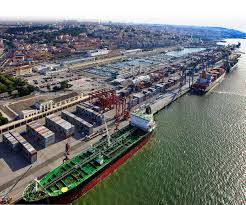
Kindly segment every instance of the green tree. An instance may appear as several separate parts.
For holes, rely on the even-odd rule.
[[[8,119],[4,117],[1,115],[0,118],[0,125],[3,125],[8,123]]]
[[[68,87],[68,81],[61,81],[60,84],[61,89],[69,88]]]
[[[7,88],[7,86],[2,83],[0,83],[0,93],[6,92]]]
[[[19,93],[18,90],[13,90],[11,93],[12,96],[17,97]]]

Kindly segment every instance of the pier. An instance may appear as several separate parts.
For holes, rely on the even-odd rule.
[[[28,170],[24,177],[11,192],[10,195],[12,199],[12,203],[16,203],[21,200],[24,189],[28,184],[31,181],[35,178],[38,178],[46,174],[51,170],[61,164],[64,154],[64,149],[65,145],[64,141],[62,141],[50,146],[44,150],[39,150],[39,160],[33,164],[29,171],[28,169],[31,165],[21,162],[16,162],[22,160],[18,157],[14,158],[12,163],[18,164],[23,167],[16,170],[7,170],[9,169],[2,170],[3,175],[0,177],[0,181],[1,180],[6,182],[0,186],[0,192],[5,193],[21,178],[24,173]],[[139,107],[145,103],[150,103],[151,105],[152,113],[156,114],[158,112],[183,95],[189,91],[189,84],[187,83],[180,88],[174,88],[173,90],[169,90],[167,93],[156,96],[141,104],[136,107]],[[84,141],[72,139],[71,148],[71,156],[74,156],[78,154],[100,140],[101,138],[107,134],[104,132],[88,141]],[[128,125],[130,121],[122,121],[119,126],[120,129]],[[114,131],[113,126],[111,121],[111,126],[109,126],[111,135]],[[8,152],[5,147],[0,151]]]

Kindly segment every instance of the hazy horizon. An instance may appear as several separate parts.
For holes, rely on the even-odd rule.
[[[126,0],[118,2],[111,0],[106,0],[102,1],[96,0],[88,2],[83,2],[76,0],[70,0],[68,4],[66,0],[60,0],[59,2],[44,0],[41,2],[35,2],[35,4],[30,0],[26,0],[20,1],[15,0],[11,1],[5,1],[0,4],[2,8],[0,15],[0,20],[5,21],[14,20],[18,21],[25,20],[29,21],[64,20],[95,21],[107,21],[127,23],[147,23],[158,24],[179,25],[225,27],[246,32],[246,15],[244,15],[244,1],[240,0],[236,0],[231,4],[221,3],[216,1],[210,0],[198,2],[194,0],[188,0],[179,2],[176,0],[166,2],[159,0],[145,1],[147,0],[137,1]]]

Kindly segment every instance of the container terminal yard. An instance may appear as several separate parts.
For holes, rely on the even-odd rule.
[[[131,112],[143,107],[150,106],[152,113],[156,113],[178,98],[187,93],[200,76],[201,72],[215,67],[222,68],[230,73],[232,67],[236,66],[237,61],[240,56],[235,45],[226,47],[220,46],[212,48],[203,49],[183,56],[177,57],[161,52],[153,53],[142,55],[138,54],[125,57],[122,59],[109,63],[86,66],[77,65],[69,66],[69,73],[70,77],[79,76],[82,78],[71,80],[71,84],[75,83],[68,92],[64,95],[48,98],[44,96],[45,101],[41,100],[34,103],[27,99],[23,99],[24,105],[22,112],[29,110],[35,111],[33,114],[18,118],[0,128],[1,137],[0,146],[0,155],[2,156],[0,160],[0,191],[2,197],[11,199],[11,203],[16,203],[21,200],[24,189],[33,179],[42,177],[51,170],[60,165],[64,162],[97,142],[105,136],[107,131],[105,127],[106,122],[110,134],[128,125]],[[11,102],[8,106],[12,112],[19,114],[22,110],[18,110],[19,105]],[[87,84],[78,87],[81,79],[89,84],[93,82],[95,87],[88,89],[84,88]]]

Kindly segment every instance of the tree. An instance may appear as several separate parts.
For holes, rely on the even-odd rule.
[[[7,86],[2,83],[0,83],[0,93],[6,92],[7,88]]]
[[[19,93],[18,90],[13,90],[11,93],[12,96],[17,97]]]
[[[21,79],[22,78],[15,78],[14,82],[14,86],[17,87],[25,86],[27,83],[26,81]]]
[[[60,84],[61,89],[69,88],[68,87],[68,81],[61,81]]]
[[[0,114],[0,126],[8,123],[8,119],[2,116],[2,114]]]
[[[17,89],[20,97],[27,95],[28,95],[34,91],[35,89],[35,87],[31,85],[26,85],[28,86],[20,87]]]

